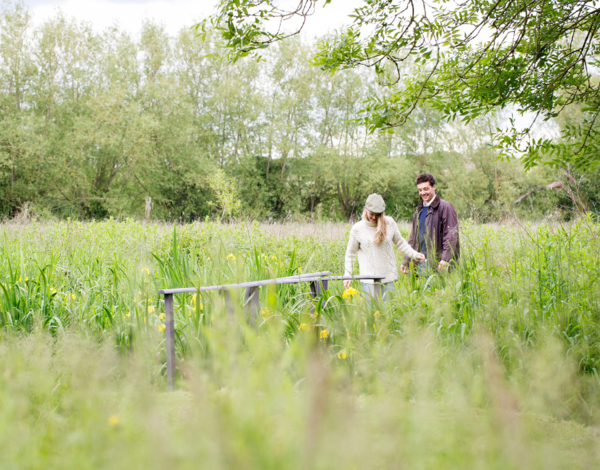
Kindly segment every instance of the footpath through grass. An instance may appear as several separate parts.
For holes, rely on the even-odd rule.
[[[599,341],[600,289],[598,282],[599,227],[587,219],[570,226],[462,226],[462,266],[455,273],[427,278],[402,277],[395,297],[386,305],[368,305],[360,294],[344,293],[341,284],[333,284],[313,316],[307,285],[291,285],[262,289],[260,327],[248,326],[239,299],[234,317],[228,316],[220,295],[180,296],[176,299],[177,352],[179,357],[179,392],[164,393],[164,306],[156,294],[159,288],[236,282],[326,270],[341,274],[346,241],[345,237],[273,236],[258,225],[193,224],[178,227],[122,222],[3,225],[0,293],[0,450],[10,468],[165,468],[399,468],[597,468],[600,463]]]

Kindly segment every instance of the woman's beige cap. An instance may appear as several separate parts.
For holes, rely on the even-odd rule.
[[[385,203],[382,197],[378,194],[375,193],[368,196],[365,206],[370,212],[378,214],[385,212]]]

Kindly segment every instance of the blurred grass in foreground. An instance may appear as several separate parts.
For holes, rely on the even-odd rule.
[[[338,468],[489,468],[508,469],[597,468],[600,463],[599,428],[564,419],[578,400],[576,367],[552,340],[526,358],[521,372],[507,379],[487,334],[477,334],[473,343],[451,353],[440,346],[431,335],[412,332],[388,347],[376,347],[353,368],[314,344],[313,334],[301,334],[291,347],[283,347],[279,341],[257,337],[244,327],[235,330],[246,342],[242,349],[229,335],[216,332],[211,340],[222,353],[211,365],[199,360],[186,360],[183,389],[169,394],[154,381],[153,340],[138,340],[136,350],[124,356],[81,335],[69,333],[56,340],[43,333],[3,339],[0,348],[0,448],[4,468],[93,468],[271,468],[275,469]]]
[[[3,467],[10,468],[322,468],[599,468],[600,412],[598,369],[600,357],[599,227],[588,219],[569,226],[481,226],[462,224],[462,268],[448,275],[428,278],[402,277],[397,294],[386,306],[366,303],[359,295],[347,296],[335,282],[312,316],[307,284],[261,290],[260,327],[249,328],[239,302],[233,317],[226,315],[222,297],[215,294],[176,297],[177,348],[180,381],[178,392],[165,394],[163,310],[158,288],[218,284],[326,270],[341,274],[346,238],[295,234],[273,236],[258,225],[195,224],[176,227],[112,221],[98,223],[4,224],[0,260],[0,433]]]

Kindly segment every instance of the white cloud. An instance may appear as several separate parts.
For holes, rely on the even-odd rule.
[[[139,0],[135,1],[95,0],[66,0],[60,1],[28,0],[24,1],[30,7],[35,23],[39,24],[56,15],[60,9],[66,16],[91,23],[96,31],[101,31],[111,25],[117,23],[124,29],[136,35],[140,30],[144,19],[154,20],[164,24],[168,33],[174,35],[183,28],[189,27],[213,13],[218,0]],[[348,16],[356,6],[361,4],[364,0],[334,0],[330,5],[323,7],[321,2],[317,2],[315,15],[309,18],[304,29],[305,36],[309,38],[322,35],[345,24],[351,23]]]
[[[31,9],[35,23],[40,23],[56,15],[60,9],[66,16],[91,23],[96,31],[100,31],[116,23],[126,30],[135,34],[140,31],[144,19],[150,19],[163,23],[170,34],[174,34],[184,27],[188,27],[209,14],[212,9],[212,0],[199,1],[181,0],[138,2],[116,2],[105,0],[68,0],[62,2],[48,3],[35,5]],[[209,4],[203,8],[202,3]]]

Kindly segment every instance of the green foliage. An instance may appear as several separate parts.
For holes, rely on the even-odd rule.
[[[213,188],[215,175],[236,179],[236,196],[242,203],[237,217],[282,220],[346,220],[360,213],[366,196],[375,191],[385,195],[392,214],[408,219],[417,201],[413,179],[424,170],[435,173],[446,196],[458,207],[460,216],[495,221],[515,212],[520,217],[542,218],[556,211],[560,195],[535,191],[529,205],[514,202],[533,189],[567,177],[544,167],[523,176],[519,162],[494,162],[499,155],[490,149],[492,132],[502,119],[491,116],[475,120],[469,125],[459,122],[447,125],[441,112],[422,105],[414,110],[411,120],[393,133],[369,134],[361,123],[361,111],[378,78],[359,70],[346,70],[332,76],[310,66],[307,59],[316,49],[294,37],[265,51],[262,63],[243,59],[231,65],[208,58],[219,51],[217,35],[209,31],[203,43],[187,29],[170,38],[161,26],[145,21],[139,40],[113,26],[100,34],[62,15],[34,27],[26,10],[18,6],[2,12],[0,95],[0,214],[5,217],[28,214],[43,219],[146,218],[146,198],[152,199],[150,219],[186,221],[222,216],[225,208]],[[560,126],[573,125],[581,118],[572,110],[572,119]]]
[[[409,467],[461,469],[468,468],[524,469],[529,468],[590,469],[598,466],[596,429],[567,418],[572,402],[580,402],[582,382],[573,375],[571,362],[560,357],[552,341],[537,353],[522,358],[523,370],[508,381],[484,337],[449,356],[432,337],[410,333],[388,349],[374,344],[368,357],[356,362],[350,351],[331,355],[316,350],[308,332],[290,348],[241,328],[237,330],[245,346],[235,347],[228,329],[211,337],[215,352],[210,363],[191,359],[185,363],[187,379],[179,391],[166,394],[155,380],[153,338],[147,337],[127,354],[119,355],[114,349],[72,332],[55,339],[39,333],[26,337],[5,337],[0,345],[1,406],[0,448],[5,466],[52,469],[129,468],[161,469],[174,464],[181,470],[202,467],[231,468],[316,469],[396,467],[399,459]],[[587,402],[591,410],[597,410],[597,403]]]
[[[221,214],[221,217],[226,219],[238,215],[241,207],[241,200],[238,199],[236,193],[236,182],[235,178],[229,178],[222,169],[217,169],[211,176],[209,183],[210,187],[214,192],[216,196],[216,202],[210,205],[214,205]]]
[[[562,166],[570,164],[584,170],[598,164],[598,82],[597,77],[599,13],[595,1],[563,1],[558,3],[541,0],[532,2],[472,0],[468,2],[438,2],[424,8],[413,1],[366,0],[353,11],[351,26],[322,41],[312,63],[331,73],[361,66],[372,67],[379,76],[382,84],[394,86],[389,94],[370,94],[363,121],[371,131],[404,125],[417,108],[427,105],[439,110],[449,122],[459,118],[468,122],[497,109],[513,106],[519,114],[533,113],[532,126],[538,118],[548,120],[560,114],[567,105],[580,104],[585,117],[575,125],[563,129],[561,141],[531,135],[529,128],[520,131],[515,125],[496,129],[497,144],[507,155],[522,154],[526,167],[530,168],[542,162]],[[311,0],[300,0],[297,6],[288,11],[274,7],[270,0],[251,1],[225,0],[220,3],[216,13],[202,24],[203,29],[209,22],[218,30],[231,61],[259,52],[270,44],[300,32],[315,3]],[[272,29],[272,24],[289,20],[295,17],[301,20],[298,27]]]
[[[461,225],[462,264],[454,273],[422,279],[404,275],[388,304],[367,304],[361,289],[344,292],[340,283],[332,282],[312,313],[307,284],[271,286],[260,291],[261,312],[257,326],[250,326],[238,291],[230,314],[217,292],[175,296],[176,347],[178,366],[178,391],[166,394],[163,303],[156,293],[162,287],[210,285],[324,270],[341,273],[346,239],[345,226],[282,225],[283,236],[270,235],[274,225],[197,224],[170,226],[125,221],[4,224],[0,260],[0,450],[5,464],[20,468],[198,468],[198,462],[207,467],[298,468],[395,468],[400,456],[405,466],[431,468],[594,468],[598,466],[599,381],[600,350],[598,269],[599,226],[587,218],[568,225]]]
[[[178,226],[176,231],[167,226],[143,225],[132,221],[121,223],[112,221],[100,223],[68,223],[4,227],[0,273],[0,323],[5,330],[31,332],[41,328],[56,334],[76,328],[102,337],[119,331],[119,344],[127,345],[134,333],[162,329],[162,301],[156,294],[160,288],[225,284],[327,270],[337,273],[342,272],[346,238],[320,239],[289,234],[282,238],[271,237],[256,224],[247,226],[209,223]],[[285,325],[284,337],[292,339],[303,324],[328,330],[330,346],[358,348],[384,334],[401,334],[411,321],[436,331],[441,344],[459,344],[480,328],[487,330],[498,344],[523,343],[544,332],[562,341],[570,356],[577,359],[581,373],[595,373],[600,365],[600,342],[594,300],[597,296],[597,225],[585,218],[570,226],[480,226],[462,223],[463,262],[460,269],[448,276],[428,279],[401,278],[398,285],[399,293],[387,307],[379,306],[384,333],[362,328],[373,312],[364,301],[342,298],[341,284],[333,283],[317,318],[310,315],[311,302],[306,284],[294,284],[261,291],[261,301],[268,312],[264,318],[265,329],[272,323]],[[175,300],[177,328],[182,356],[196,349],[194,344],[204,344],[205,325],[223,321],[223,299],[215,293],[204,293],[196,297],[182,295]],[[519,352],[509,347],[502,353],[508,367],[517,367]]]

